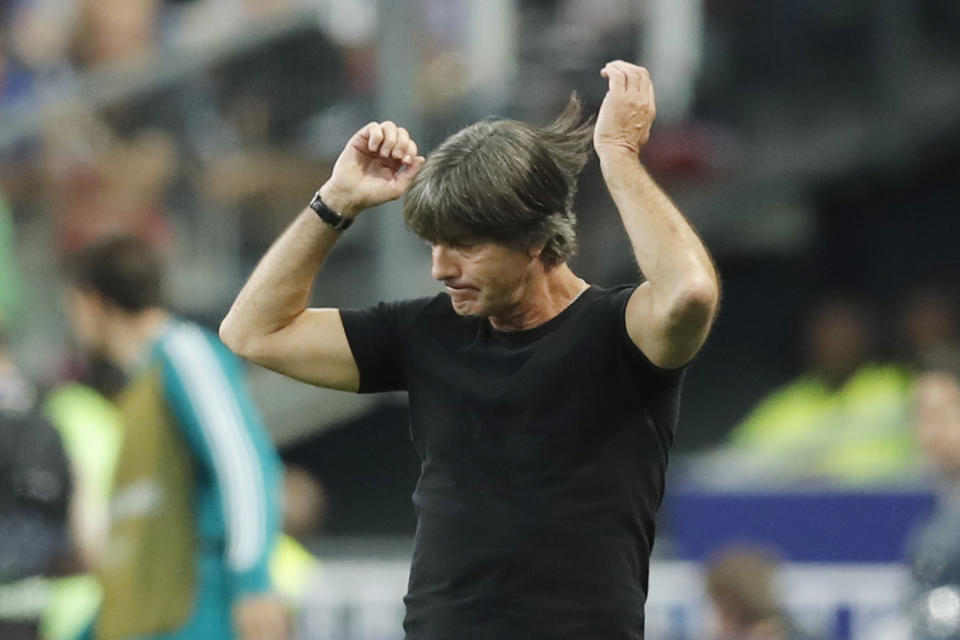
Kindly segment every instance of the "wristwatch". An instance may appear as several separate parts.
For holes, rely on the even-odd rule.
[[[319,189],[314,195],[308,206],[315,211],[320,219],[332,227],[336,231],[341,232],[347,229],[353,222],[353,218],[346,218],[341,214],[335,211],[322,201]]]

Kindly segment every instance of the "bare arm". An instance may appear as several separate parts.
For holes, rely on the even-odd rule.
[[[594,142],[605,181],[619,211],[640,268],[647,279],[632,295],[626,308],[626,326],[632,340],[654,364],[667,368],[679,367],[692,359],[705,341],[717,309],[720,295],[718,277],[708,252],[698,236],[682,214],[642,166],[638,154],[648,139],[655,114],[654,91],[646,69],[621,61],[607,63],[601,73],[609,82],[609,89],[599,113],[595,130]]]
[[[314,309],[307,306],[313,281],[340,234],[318,218],[313,209],[305,208],[262,258],[221,324],[220,337],[227,346],[239,355],[265,367],[318,386],[355,391],[359,386],[359,374],[337,309]],[[388,122],[368,124],[353,136],[337,160],[330,178],[320,189],[321,198],[327,205],[347,218],[353,218],[366,208],[397,198],[406,191],[424,161],[406,130]]]

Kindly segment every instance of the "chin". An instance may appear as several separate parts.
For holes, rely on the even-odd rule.
[[[461,302],[459,303],[451,301],[452,309],[453,307],[454,312],[461,316],[466,317],[470,317],[478,315],[473,312],[473,305],[467,302]]]
[[[487,315],[482,307],[474,300],[470,300],[454,301],[451,297],[451,304],[454,312],[463,317],[484,317]]]

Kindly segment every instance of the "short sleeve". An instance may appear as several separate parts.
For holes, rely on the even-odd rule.
[[[607,291],[608,295],[603,303],[616,324],[618,348],[622,350],[629,371],[633,371],[646,399],[647,408],[653,421],[671,441],[679,418],[679,403],[684,380],[689,363],[673,369],[662,368],[651,361],[646,355],[632,340],[626,326],[626,306],[637,285],[624,285]]]
[[[403,390],[407,390],[405,348],[409,343],[409,332],[417,312],[428,303],[425,299],[399,302],[381,303],[364,309],[344,309],[340,311],[342,321],[349,344],[360,374],[359,393],[368,393]]]
[[[617,326],[618,340],[627,354],[634,363],[647,372],[656,376],[673,377],[685,370],[687,365],[672,369],[665,369],[653,363],[647,356],[633,341],[629,334],[626,324],[626,308],[631,296],[636,289],[637,285],[624,285],[608,290],[603,302]]]

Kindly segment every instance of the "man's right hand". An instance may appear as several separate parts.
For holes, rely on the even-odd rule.
[[[326,204],[348,218],[353,218],[362,210],[400,197],[410,186],[426,159],[418,154],[418,148],[407,130],[390,121],[371,122],[355,133],[337,159],[330,178],[321,189],[321,197]]]

